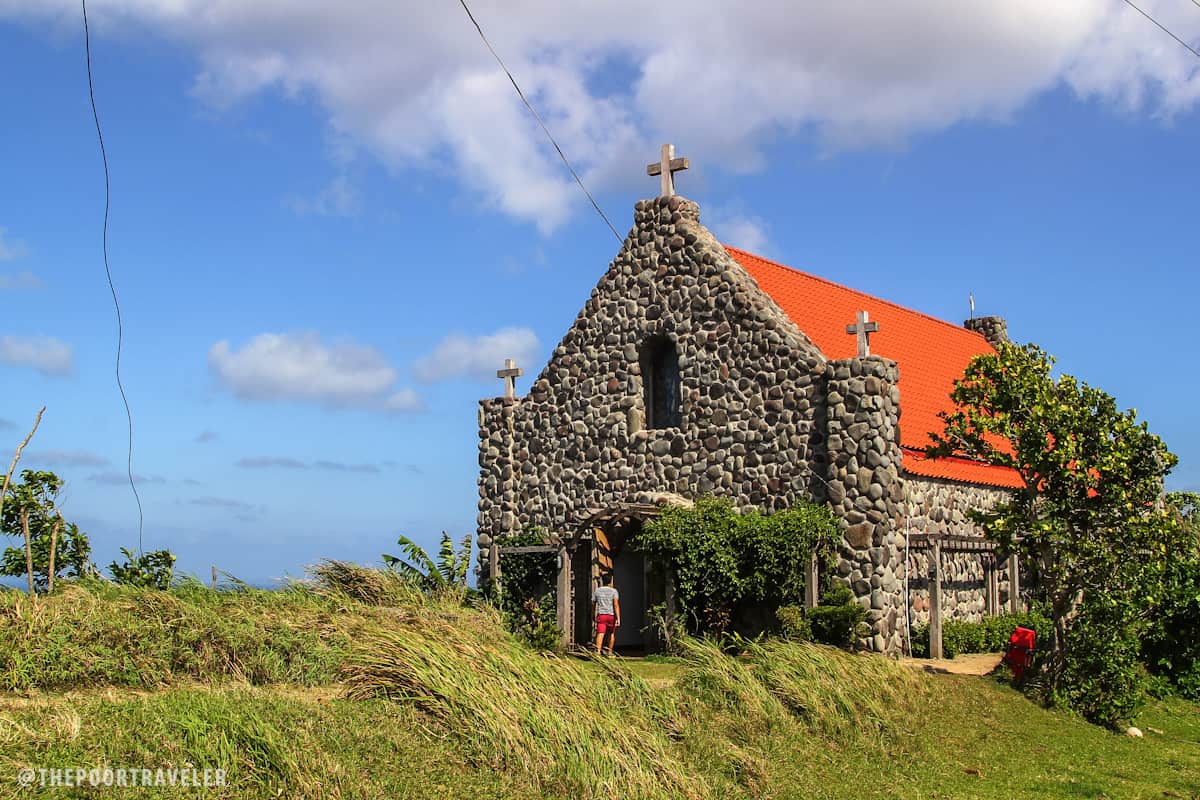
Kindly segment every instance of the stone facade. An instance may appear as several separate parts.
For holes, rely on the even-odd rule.
[[[811,453],[824,438],[816,423],[815,398],[823,397],[825,358],[698,222],[698,206],[677,197],[637,204],[636,227],[525,398],[481,401],[479,531],[490,538],[536,525],[559,530],[581,519],[585,510],[627,500],[641,492],[671,492],[689,496],[712,492],[729,495],[742,504],[781,509],[812,493]],[[678,348],[683,423],[675,428],[645,429],[640,352],[648,337],[669,336]]]
[[[1006,490],[941,480],[909,476],[905,481],[904,516],[906,521],[904,533],[926,533],[982,536],[983,532],[968,517],[969,510],[988,510],[1008,497]],[[986,608],[985,563],[993,555],[976,552],[942,553],[942,604],[943,618],[976,621],[984,615]],[[907,555],[910,576],[908,589],[912,624],[928,622],[929,600],[928,581],[930,552],[922,549],[911,549]],[[1002,606],[1008,602],[1009,586],[1007,561],[1002,560],[997,565],[999,581],[999,600]]]
[[[570,534],[593,510],[668,494],[691,498],[708,493],[729,497],[739,506],[776,510],[806,499],[829,503],[840,519],[845,534],[837,572],[867,609],[872,634],[862,643],[878,651],[895,652],[904,634],[904,529],[907,516],[942,525],[938,489],[925,481],[914,495],[904,478],[899,441],[901,379],[895,362],[875,357],[829,361],[699,221],[699,206],[678,196],[638,202],[632,231],[525,398],[482,400],[480,405],[478,546],[481,571],[486,571],[491,548],[504,536],[534,528]],[[678,354],[680,423],[660,429],[647,419],[643,367],[646,342],[666,338]],[[952,510],[944,523],[951,528],[961,522]]]

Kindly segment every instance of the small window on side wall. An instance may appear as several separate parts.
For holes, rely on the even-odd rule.
[[[647,428],[652,429],[679,427],[682,421],[679,360],[675,343],[666,335],[657,335],[649,338],[642,346],[640,360]]]

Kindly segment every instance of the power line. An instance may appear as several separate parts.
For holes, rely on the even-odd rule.
[[[1200,58],[1200,52],[1195,48],[1156,20],[1156,19],[1136,5],[1130,0],[1124,0],[1125,3],[1134,9],[1198,58]],[[1191,0],[1199,7],[1200,3],[1196,0]]]
[[[107,233],[111,200],[109,167],[96,104],[90,52],[90,44],[86,0],[81,0],[85,38],[85,49],[89,94],[104,169],[105,189],[105,204],[102,239],[103,257],[106,275],[116,314],[118,332],[115,365],[116,382],[125,408],[128,425],[127,474],[138,511],[138,552],[143,552],[144,513],[132,471],[133,433],[133,420],[130,406],[121,377],[121,360],[123,344],[123,323],[121,309],[109,262],[107,247]]]
[[[621,236],[583,183],[580,177],[570,163],[541,117],[529,101],[511,73],[488,40],[481,27],[464,0],[459,0],[461,5],[476,29],[487,48],[505,73],[526,107],[538,123],[554,147],[566,167],[588,199],[595,210],[607,225],[619,243],[624,241]]]

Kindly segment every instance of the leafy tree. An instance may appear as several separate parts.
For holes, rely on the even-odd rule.
[[[90,560],[90,544],[87,537],[75,524],[62,520],[56,504],[64,483],[54,472],[22,470],[20,483],[10,486],[3,508],[3,515],[0,521],[0,532],[19,541],[19,546],[6,548],[0,558],[0,575],[19,577],[28,575],[21,514],[27,513],[35,586],[44,591],[48,585],[51,539],[56,538],[54,564],[54,575],[81,576],[95,573],[95,569]],[[58,528],[56,537],[53,531]]]
[[[767,516],[754,509],[739,512],[728,499],[707,496],[697,500],[693,508],[670,507],[645,524],[635,543],[639,550],[671,568],[679,606],[692,620],[691,628],[719,632],[728,628],[738,607],[749,605],[784,605],[802,600],[806,567],[813,550],[826,555],[833,553],[839,534],[829,510],[805,503]]]
[[[397,542],[403,554],[403,558],[383,553],[382,558],[389,569],[398,572],[418,585],[426,592],[433,593],[458,591],[465,592],[467,588],[467,579],[471,553],[471,535],[467,534],[457,547],[449,534],[442,532],[441,543],[437,559],[433,559],[424,549],[406,536],[400,535]]]
[[[1164,476],[1178,460],[1132,411],[1120,411],[1112,397],[1068,375],[1052,377],[1053,358],[1034,345],[1002,344],[995,353],[975,357],[951,393],[955,410],[943,414],[945,429],[927,450],[932,457],[957,455],[1012,468],[1019,474],[1023,486],[989,512],[976,512],[975,518],[998,544],[1025,557],[1035,573],[1037,590],[1048,606],[1053,624],[1044,671],[1049,696],[1064,698],[1099,721],[1115,721],[1111,715],[1088,711],[1103,706],[1128,711],[1130,665],[1110,652],[1097,652],[1095,637],[1083,635],[1086,618],[1102,620],[1114,636],[1127,637],[1147,601],[1145,594],[1151,574],[1173,545],[1160,504]],[[1085,664],[1097,693],[1110,693],[1109,699],[1081,698],[1072,678],[1080,675]]]
[[[1192,699],[1200,699],[1200,495],[1193,493],[1171,493],[1166,498],[1168,532],[1174,534],[1178,543],[1168,551],[1169,557],[1162,561],[1158,579],[1152,583],[1148,595],[1151,601],[1148,608],[1149,624],[1142,642],[1142,657],[1148,669],[1166,684],[1162,687]]]
[[[125,548],[120,548],[125,560],[122,564],[114,560],[109,566],[109,570],[115,582],[123,585],[164,590],[170,588],[176,556],[168,550],[159,550],[138,554]]]

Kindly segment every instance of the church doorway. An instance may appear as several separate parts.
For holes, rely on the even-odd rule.
[[[637,655],[662,649],[652,622],[654,608],[668,601],[666,574],[662,567],[644,556],[637,547],[644,519],[658,515],[658,506],[628,503],[599,512],[589,519],[574,546],[571,564],[573,604],[572,639],[577,646],[594,647],[594,635],[591,599],[603,576],[611,574],[620,599],[622,623],[616,638],[616,650],[623,655]]]

